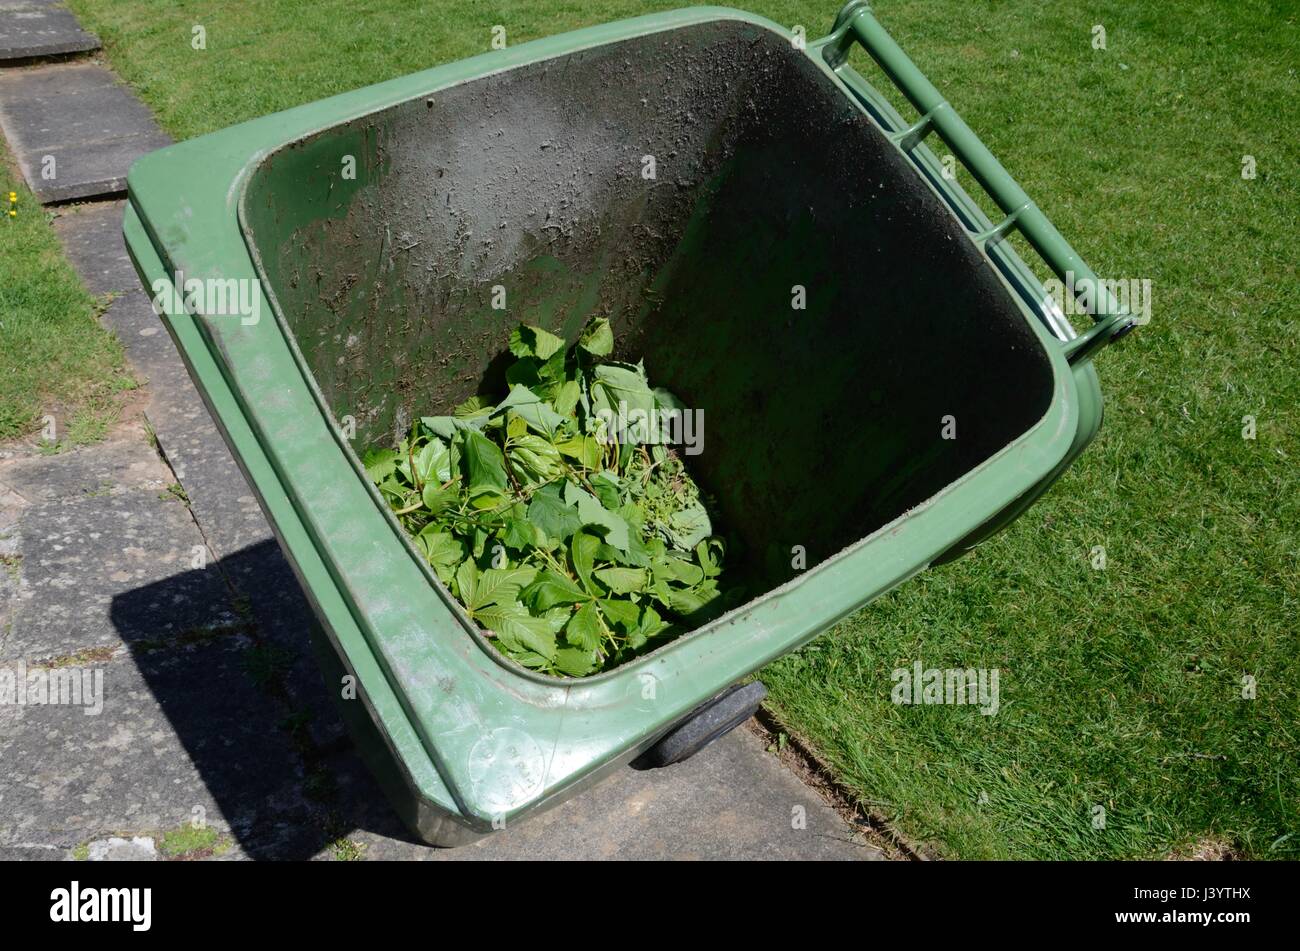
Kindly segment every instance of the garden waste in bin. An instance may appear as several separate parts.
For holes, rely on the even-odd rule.
[[[149,154],[131,169],[125,229],[130,250],[197,385],[262,505],[318,619],[332,686],[354,677],[356,699],[342,701],[362,752],[405,821],[427,842],[453,846],[544,808],[676,736],[669,762],[698,748],[690,722],[734,726],[738,708],[708,715],[710,700],[752,704],[757,693],[731,687],[927,566],[957,556],[1014,518],[1058,476],[1098,430],[1102,399],[1090,357],[1135,323],[1101,292],[1092,329],[1077,335],[1003,236],[1017,229],[1058,275],[1080,284],[1094,275],[860,3],[848,5],[827,37],[803,45],[773,22],[732,9],[696,8],[633,19],[512,47],[262,118]],[[704,414],[703,451],[687,462],[737,547],[736,566],[752,597],[740,607],[617,669],[579,680],[528,671],[495,651],[435,576],[364,474],[359,455],[398,442],[414,419],[498,388],[504,336],[523,321],[573,341],[593,314],[611,318],[621,359],[644,360],[652,379]],[[909,127],[846,61],[852,44],[861,43],[922,116]],[[950,179],[924,141],[938,134],[1007,216],[995,223]],[[255,287],[251,308],[223,304],[240,287]]]

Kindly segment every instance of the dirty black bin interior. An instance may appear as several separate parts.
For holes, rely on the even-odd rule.
[[[1048,358],[1018,305],[939,199],[853,102],[787,39],[748,22],[720,20],[607,45],[451,86],[317,134],[269,156],[249,182],[244,224],[276,304],[335,419],[356,420],[355,452],[396,443],[416,416],[445,413],[476,392],[501,396],[508,330],[520,321],[537,324],[573,340],[591,315],[611,317],[621,359],[644,359],[650,379],[704,414],[704,452],[688,460],[731,538],[741,541],[753,592],[782,580],[767,573],[771,552],[802,544],[812,565],[895,519],[998,451],[1033,425],[1049,406],[1053,376]],[[956,439],[943,439],[943,417],[955,416]],[[796,285],[805,289],[806,307],[793,308]],[[502,288],[507,309],[493,309]]]

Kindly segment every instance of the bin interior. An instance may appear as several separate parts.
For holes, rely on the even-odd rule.
[[[621,359],[644,359],[651,382],[704,412],[704,451],[686,462],[712,497],[723,531],[736,542],[753,594],[780,583],[793,544],[806,547],[809,566],[862,538],[932,495],[1025,432],[1048,410],[1053,384],[1052,365],[1022,312],[943,204],[851,100],[788,39],[751,23],[719,20],[584,50],[473,80],[338,125],[269,155],[252,176],[243,221],[269,288],[335,418],[356,418],[355,450],[396,443],[414,416],[445,413],[474,393],[503,395],[508,331],[522,320],[574,339],[590,315],[611,317]],[[956,419],[956,439],[943,439],[943,416]],[[496,285],[505,287],[507,310],[492,308]],[[806,308],[792,308],[796,284],[806,290]]]

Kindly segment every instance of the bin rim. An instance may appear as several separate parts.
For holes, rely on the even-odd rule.
[[[244,217],[248,185],[259,169],[279,151],[326,130],[462,83],[582,50],[722,19],[745,21],[791,40],[793,33],[763,17],[724,7],[695,7],[592,27],[496,51],[262,117],[149,154],[130,169],[128,245],[147,283],[185,277],[253,279],[273,320],[245,326],[232,318],[168,311],[167,325],[237,457],[264,456],[269,468],[244,468],[306,590],[331,584],[344,604],[312,603],[340,653],[350,657],[359,646],[337,632],[354,623],[378,662],[361,684],[386,735],[407,720],[461,814],[478,824],[531,807],[614,755],[630,755],[715,691],[805,642],[854,610],[922,570],[950,544],[997,513],[1029,485],[1050,475],[1070,447],[1079,421],[1074,378],[1056,340],[997,266],[992,267],[1034,333],[1052,367],[1052,395],[1043,416],[1000,450],[918,505],[778,588],[612,671],[574,681],[528,671],[494,650],[420,557],[367,478],[356,454],[339,432],[266,278]],[[360,486],[388,523],[390,542],[372,558],[391,557],[397,544],[445,609],[465,648],[443,638],[448,631],[420,629],[428,671],[414,666],[410,631],[394,636],[373,617],[402,615],[389,604],[381,612],[372,586],[398,585],[368,569],[339,536],[344,528],[322,524],[305,492],[307,459],[321,464],[315,483],[340,511]],[[477,727],[480,739],[513,729],[519,710],[556,713],[541,787],[512,790],[520,795],[478,796],[473,751],[452,710]],[[568,716],[612,709],[624,714],[581,748],[584,762],[555,767]],[[646,675],[679,688],[666,703],[629,703],[628,686]],[[826,78],[879,128],[821,57],[806,54]],[[444,667],[454,668],[453,685],[473,700],[470,710],[435,694],[447,689]],[[932,554],[919,562],[902,550],[920,536]],[[224,421],[232,411],[245,417],[250,432],[238,435]],[[811,625],[798,605],[816,601],[824,611]],[[727,640],[725,629],[743,623],[757,631]],[[290,431],[307,418],[316,434],[299,438]],[[195,365],[198,347],[206,349],[216,370]],[[438,782],[428,775],[414,777],[436,799]],[[233,406],[211,398],[214,391],[230,396]],[[282,532],[284,522],[305,531]],[[346,470],[353,486],[337,481]]]

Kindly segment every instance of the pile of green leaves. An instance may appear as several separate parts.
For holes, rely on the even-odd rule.
[[[714,534],[705,501],[676,452],[657,442],[616,441],[600,411],[678,407],[670,393],[649,387],[643,366],[609,360],[615,342],[607,319],[592,320],[572,349],[546,330],[523,324],[511,333],[509,347],[517,359],[505,373],[510,392],[496,405],[474,396],[449,416],[421,417],[398,448],[371,450],[364,461],[369,476],[440,579],[499,650],[526,667],[556,675],[580,677],[615,667],[722,613],[743,598],[739,590],[720,586],[725,542]]]

